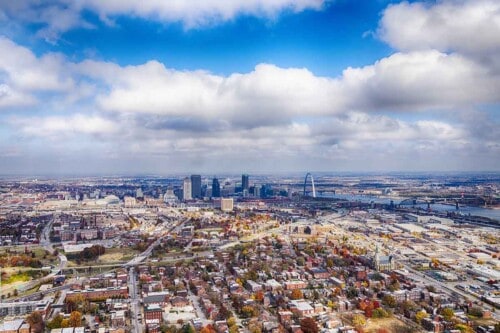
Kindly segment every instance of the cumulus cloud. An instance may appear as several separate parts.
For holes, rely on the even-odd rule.
[[[382,39],[398,50],[409,51],[432,49],[444,52],[455,52],[480,59],[492,61],[494,56],[500,55],[500,2],[496,0],[442,0],[435,3],[420,2],[412,3],[404,2],[397,4],[391,5],[384,11],[378,30],[378,34]]]
[[[183,125],[183,119],[199,128],[205,123],[219,130],[226,126],[253,127],[291,122],[296,117],[332,116],[354,110],[363,110],[368,112],[384,110],[403,111],[424,111],[430,109],[448,109],[484,103],[495,103],[500,101],[500,77],[486,67],[458,54],[447,54],[432,50],[394,54],[371,65],[360,68],[348,68],[338,78],[320,77],[303,68],[282,68],[269,64],[260,64],[251,72],[222,76],[203,71],[180,71],[168,68],[155,60],[142,65],[121,67],[111,63],[87,61],[77,65],[77,71],[105,84],[108,88],[97,96],[97,104],[102,110],[121,113],[159,115],[165,126]]]
[[[497,38],[492,35],[498,25],[498,4],[493,1],[453,1],[443,0],[433,5],[421,3],[391,5],[383,14],[378,33],[381,38],[397,49],[395,53],[363,67],[345,69],[338,77],[320,77],[306,68],[283,68],[273,64],[259,64],[250,72],[219,75],[203,70],[185,71],[169,68],[155,59],[139,65],[122,66],[115,63],[89,60],[75,63],[60,55],[51,53],[39,56],[6,38],[0,38],[0,62],[0,107],[9,113],[8,126],[19,142],[42,142],[51,147],[57,145],[57,153],[66,156],[86,145],[92,154],[109,157],[140,156],[145,160],[197,166],[205,164],[217,169],[224,162],[233,169],[252,165],[258,169],[268,161],[276,170],[276,160],[299,169],[336,162],[340,169],[359,164],[365,169],[496,169],[499,161],[498,120],[480,109],[496,108],[500,102],[500,61]],[[196,25],[209,23],[212,18],[225,21],[238,14],[271,15],[287,8],[292,11],[320,7],[322,2],[304,2],[302,7],[289,7],[286,1],[262,2],[262,6],[274,3],[277,9],[256,8],[258,0],[248,3],[249,9],[235,2],[211,15],[210,5],[223,3],[209,1],[188,19],[179,16],[192,2],[178,2],[178,12],[163,13],[159,6],[173,6],[174,2],[149,2],[138,10],[132,2],[77,2],[81,8],[88,5],[105,19],[121,14],[175,21]],[[14,106],[36,105],[33,109],[41,114],[23,116],[12,111]],[[94,153],[92,143],[103,143]],[[456,17],[465,28],[456,26]],[[471,30],[478,32],[476,37],[470,34]]]
[[[36,56],[28,49],[15,43],[9,39],[0,36],[0,71],[0,107],[30,105],[35,104],[37,98],[32,92],[68,92],[75,87],[74,80],[66,71],[68,63],[61,55],[55,54],[48,54],[41,57]]]

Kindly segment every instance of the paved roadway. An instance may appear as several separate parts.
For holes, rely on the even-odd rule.
[[[137,296],[138,296],[137,284],[134,266],[129,269],[129,279],[128,277],[129,286],[128,284],[129,290],[130,305],[131,313],[131,320],[133,328],[132,332],[137,333],[142,333],[142,325],[140,325],[138,321],[138,317],[140,314],[140,309],[138,305],[139,301]]]

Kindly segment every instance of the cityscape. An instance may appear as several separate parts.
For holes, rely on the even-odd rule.
[[[500,333],[500,0],[0,0],[0,333]]]
[[[57,179],[3,179],[0,183],[0,230],[2,275],[0,315],[5,316],[2,330],[50,329],[51,333],[96,331],[165,332],[193,331],[214,332],[343,332],[388,330],[396,332],[447,331],[496,332],[499,318],[496,310],[500,305],[499,243],[500,239],[500,175],[493,173],[428,175],[424,174],[364,175],[251,175],[212,177],[193,175],[185,177],[124,177]]]

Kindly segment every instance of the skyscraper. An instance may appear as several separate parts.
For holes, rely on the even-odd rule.
[[[183,200],[191,200],[192,198],[192,183],[190,179],[191,178],[186,177],[183,182]]]
[[[242,177],[242,191],[243,191],[247,190],[248,192],[249,186],[249,175],[247,174],[243,174]]]
[[[220,184],[217,178],[213,178],[212,185],[212,197],[220,197]]]
[[[191,175],[191,190],[192,198],[201,198],[201,176],[199,175]]]

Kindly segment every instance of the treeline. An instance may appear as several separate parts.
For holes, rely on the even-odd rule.
[[[91,261],[95,260],[100,256],[104,254],[105,254],[105,247],[101,245],[91,245],[93,246],[84,249],[84,250],[77,254],[70,254],[66,255],[71,259],[75,259],[79,261]]]

